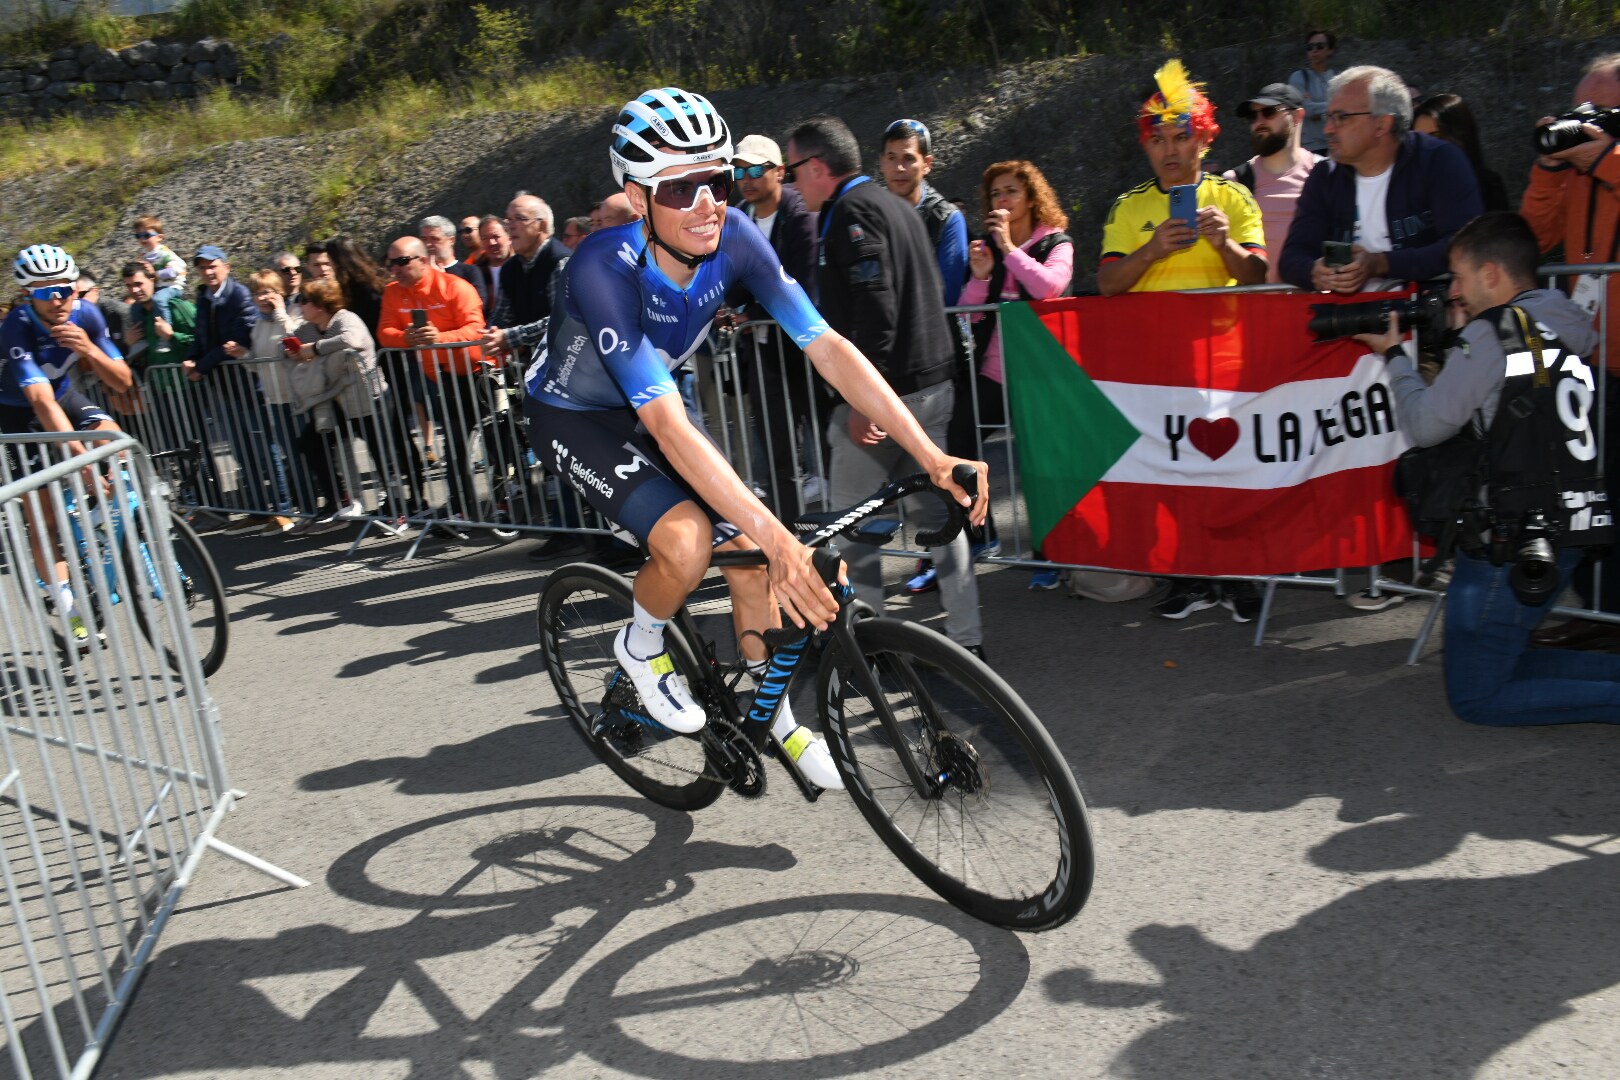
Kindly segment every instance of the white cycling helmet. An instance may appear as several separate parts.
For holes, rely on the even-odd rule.
[[[79,272],[73,257],[60,247],[40,244],[28,247],[22,250],[14,261],[14,277],[19,286],[26,288],[42,282],[67,280],[76,282]]]
[[[648,91],[624,105],[613,129],[614,137],[610,153],[615,183],[622,187],[627,177],[644,181],[673,165],[696,165],[706,162],[729,163],[733,153],[730,129],[705,97],[676,88],[667,87]]]

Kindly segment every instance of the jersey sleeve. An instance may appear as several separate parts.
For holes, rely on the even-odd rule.
[[[81,301],[77,309],[75,321],[84,329],[94,345],[112,359],[123,360],[123,354],[119,347],[112,341],[106,321],[99,307]]]
[[[1100,264],[1123,258],[1142,245],[1143,240],[1131,229],[1131,216],[1128,212],[1129,203],[1122,197],[1114,202],[1104,226],[1100,260]]]
[[[657,398],[678,391],[673,376],[656,349],[641,329],[643,303],[635,267],[620,256],[629,254],[628,248],[615,249],[599,244],[594,250],[569,260],[569,290],[602,364],[633,408],[638,409]]]
[[[1224,209],[1228,216],[1230,237],[1242,247],[1261,252],[1267,251],[1261,212],[1255,199],[1246,189],[1234,181],[1222,186]]]
[[[29,335],[20,320],[8,318],[0,327],[0,378],[0,402],[17,405],[26,403],[19,393],[24,387],[50,381],[40,367]]]
[[[791,336],[797,346],[803,349],[830,329],[826,322],[810,301],[802,286],[787,273],[761,231],[745,221],[747,228],[732,226],[733,217],[728,214],[727,223],[730,236],[725,238],[728,253],[742,283]]]

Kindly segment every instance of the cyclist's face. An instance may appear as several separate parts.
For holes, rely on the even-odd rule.
[[[716,202],[709,188],[699,185],[695,206],[688,210],[676,210],[664,205],[651,197],[647,187],[639,187],[659,238],[689,256],[705,255],[716,250],[719,244],[726,204]],[[693,172],[694,165],[676,165],[661,171],[657,176],[669,176]],[[729,169],[728,163],[720,162],[715,165],[716,171]]]
[[[47,325],[58,325],[66,322],[70,316],[76,297],[73,291],[62,297],[48,300],[29,299],[36,313]],[[71,286],[76,284],[71,278],[58,281],[37,282],[29,288],[39,288],[63,284]]]

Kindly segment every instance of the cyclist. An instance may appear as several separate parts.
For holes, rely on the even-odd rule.
[[[626,104],[617,119],[610,156],[614,178],[642,219],[593,232],[580,243],[563,273],[561,308],[553,312],[544,349],[527,373],[525,410],[533,449],[606,517],[642,541],[651,556],[635,578],[633,619],[615,638],[615,653],[654,721],[676,732],[695,733],[706,721],[664,650],[664,625],[705,575],[713,547],[761,548],[769,567],[726,569],[740,651],[757,677],[766,665],[762,631],[781,625],[780,605],[796,626],[824,629],[837,612],[836,602],[811,565],[811,553],[753,494],[685,410],[673,374],[703,342],[730,285],[745,284],[835,389],[906,449],[937,484],[969,507],[973,500],[950,479],[958,460],[936,448],[880,375],[852,344],[830,329],[782,266],[760,230],[744,217],[727,213],[733,151],[729,128],[706,98],[675,88],[650,90]],[[785,701],[772,731],[809,780],[825,789],[843,787],[825,742],[796,723]],[[984,521],[988,501],[981,497],[970,513],[975,524]],[[986,493],[984,463],[974,463]]]
[[[75,285],[80,273],[72,256],[53,245],[33,245],[22,250],[13,263],[13,273],[26,298],[0,322],[0,434],[119,430],[109,413],[69,385],[72,367],[82,360],[110,391],[124,394],[133,386],[132,372],[110,337],[100,309],[79,299]],[[88,641],[88,628],[76,608],[66,562],[60,557],[54,513],[48,499],[27,506],[35,569],[68,622],[74,641],[81,644]],[[26,472],[45,467],[45,447],[7,448],[12,470]],[[69,442],[68,453],[84,453],[83,443]],[[86,475],[87,484],[96,484],[94,475]]]

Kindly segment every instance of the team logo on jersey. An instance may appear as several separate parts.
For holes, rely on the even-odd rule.
[[[639,453],[638,449],[633,443],[623,443],[623,448],[631,453],[631,462],[627,465],[615,466],[613,471],[618,478],[622,480],[627,479],[639,470],[644,465],[650,464]]]
[[[779,265],[779,275],[784,284],[789,285],[797,285],[796,280],[786,271],[785,267]]]
[[[621,247],[617,252],[617,256],[628,265],[633,268],[637,266],[638,260],[636,253],[628,242],[623,242]]]
[[[666,300],[660,295],[655,293],[650,298],[651,303],[658,307],[662,307],[666,306]]]
[[[1152,233],[1157,226],[1149,220],[1142,225],[1140,231]]]

